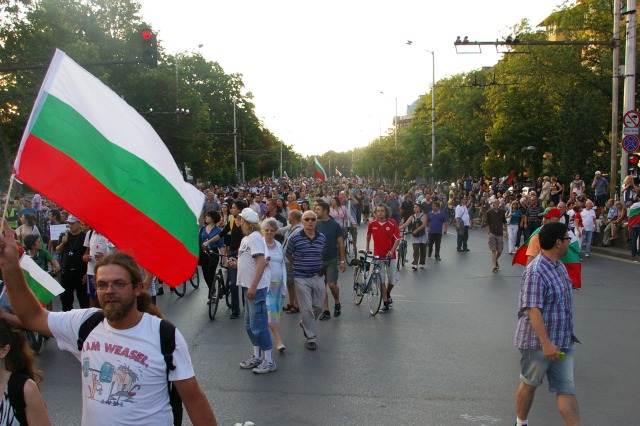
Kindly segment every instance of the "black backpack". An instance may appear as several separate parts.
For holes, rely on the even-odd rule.
[[[166,365],[166,372],[170,404],[172,409],[175,426],[182,426],[183,411],[183,407],[181,398],[173,383],[168,379],[169,371],[173,371],[176,367],[173,363],[173,353],[175,349],[175,333],[176,327],[169,321],[162,319],[160,323],[160,336],[161,352],[164,358]],[[80,326],[78,334],[77,347],[80,352],[86,339],[94,328],[104,320],[103,312],[99,310],[90,315]]]
[[[26,412],[26,404],[24,398],[24,386],[28,378],[27,376],[19,373],[12,373],[7,384],[7,389],[9,402],[14,411],[15,418],[19,423],[21,425],[27,425]]]

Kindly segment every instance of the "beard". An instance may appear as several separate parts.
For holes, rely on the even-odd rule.
[[[136,298],[131,299],[126,301],[120,301],[113,303],[105,303],[103,309],[104,317],[109,321],[117,322],[121,320],[126,317],[129,312],[134,309],[136,302]]]

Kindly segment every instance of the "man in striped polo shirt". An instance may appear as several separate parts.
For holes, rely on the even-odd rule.
[[[313,211],[307,211],[302,215],[303,230],[290,237],[287,244],[286,255],[293,267],[296,294],[302,318],[300,325],[307,340],[307,349],[316,350],[316,335],[315,324],[322,313],[325,294],[325,287],[322,270],[323,264],[323,254],[326,244],[326,239],[324,235],[316,231],[317,217]]]

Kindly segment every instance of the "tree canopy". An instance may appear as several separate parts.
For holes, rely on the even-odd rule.
[[[301,157],[271,133],[255,115],[251,92],[245,92],[241,74],[226,74],[217,62],[208,61],[197,52],[166,52],[159,41],[158,67],[152,69],[134,62],[141,52],[140,30],[153,27],[140,18],[140,4],[132,0],[0,0],[0,68],[11,67],[11,71],[0,71],[0,90],[2,97],[0,104],[0,145],[4,159],[3,175],[9,175],[15,153],[46,70],[33,65],[47,65],[57,47],[85,67],[122,97],[148,120],[166,144],[179,166],[187,165],[196,178],[221,184],[235,182],[234,139],[234,103],[236,116],[236,134],[239,174],[244,168],[246,179],[279,175],[281,148],[287,172],[295,175],[303,164]],[[175,114],[177,108],[189,109],[189,115]],[[95,62],[114,64],[92,66]]]

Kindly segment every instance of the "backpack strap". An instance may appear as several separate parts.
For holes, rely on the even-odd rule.
[[[102,322],[104,318],[102,310],[100,310],[93,313],[88,317],[85,320],[81,325],[79,329],[78,335],[77,346],[78,350],[81,351],[85,341],[88,336],[95,327]]]
[[[166,370],[167,378],[168,380],[169,371],[173,371],[176,367],[173,363],[173,353],[175,349],[175,331],[176,327],[172,323],[167,320],[162,319],[160,323],[160,340],[161,352],[164,358],[166,365]]]
[[[177,426],[182,424],[183,412],[182,400],[177,390],[174,385],[169,379],[169,372],[175,370],[175,366],[173,360],[173,353],[176,347],[175,340],[175,332],[176,328],[172,323],[167,320],[162,319],[160,323],[160,341],[161,351],[166,364],[166,373],[170,403],[172,410],[174,421],[174,425]]]
[[[18,373],[11,373],[10,377],[7,384],[7,389],[9,402],[14,412],[15,417],[18,421],[20,425],[27,425],[26,412],[26,404],[24,398],[24,387],[28,377],[25,375]]]

